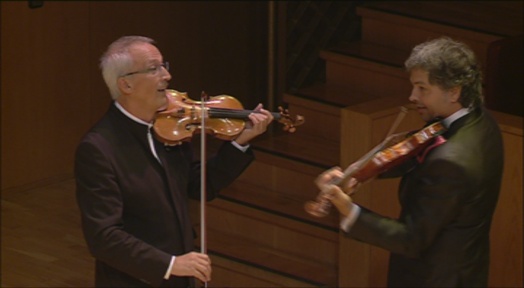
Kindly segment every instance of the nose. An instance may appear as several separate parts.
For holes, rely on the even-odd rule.
[[[414,87],[411,91],[410,96],[409,95],[408,99],[410,102],[414,102],[419,98],[416,95]]]
[[[164,67],[162,67],[163,71],[162,69],[163,72],[162,79],[166,81],[169,81],[172,77],[169,71]]]

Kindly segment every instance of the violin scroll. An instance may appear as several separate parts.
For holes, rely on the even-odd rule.
[[[278,107],[279,113],[279,117],[275,117],[276,121],[284,125],[283,130],[288,132],[293,133],[296,131],[296,127],[302,125],[305,121],[304,117],[300,115],[296,115],[294,118],[290,116],[289,111],[280,106]]]

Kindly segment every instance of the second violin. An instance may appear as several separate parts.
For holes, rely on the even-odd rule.
[[[350,178],[354,178],[360,183],[365,182],[384,172],[405,162],[415,156],[432,142],[431,140],[445,132],[446,129],[441,122],[436,122],[416,132],[411,134],[400,141],[397,140],[409,134],[408,132],[394,134],[388,137],[381,143],[345,170],[343,176],[331,183],[342,187]],[[324,191],[321,191],[315,201],[310,201],[305,204],[305,210],[310,214],[317,217],[324,217],[329,213],[331,206],[331,202],[327,199]]]

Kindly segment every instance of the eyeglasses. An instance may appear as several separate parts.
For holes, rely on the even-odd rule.
[[[146,73],[152,75],[156,75],[161,72],[162,67],[163,68],[167,70],[165,71],[169,71],[169,62],[164,62],[164,63],[145,69],[137,71],[127,73],[120,76],[120,77],[124,77],[136,74],[141,74]]]

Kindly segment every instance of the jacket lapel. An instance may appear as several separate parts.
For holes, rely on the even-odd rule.
[[[182,173],[177,168],[177,161],[179,165],[184,159],[174,159],[177,157],[168,157],[167,152],[163,144],[156,140],[154,140],[156,152],[160,159],[162,165],[164,176],[167,181],[169,197],[172,201],[171,205],[174,207],[179,223],[186,251],[193,249],[193,244],[194,236],[191,223],[189,216],[185,187],[180,186],[181,181],[177,181],[176,177],[181,177]],[[178,153],[174,151],[171,153]]]

